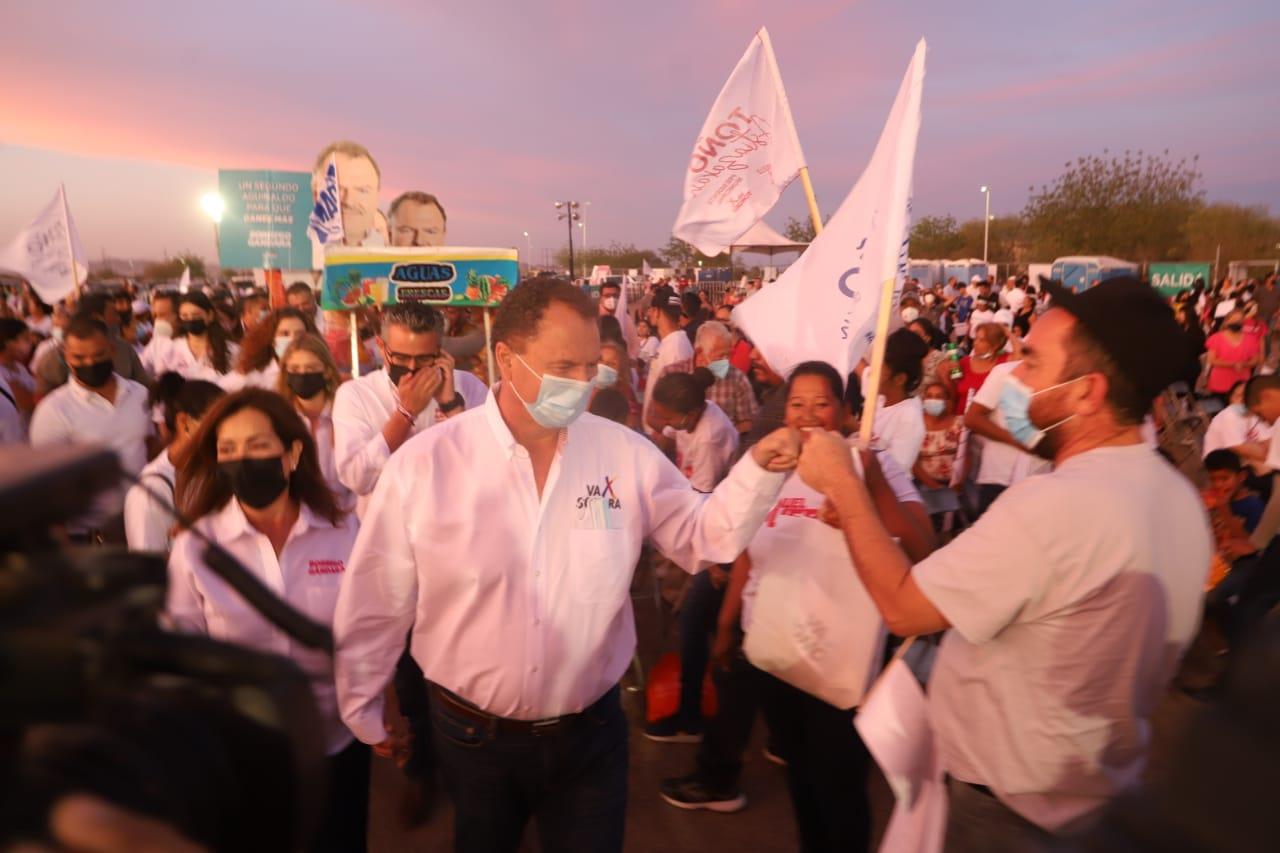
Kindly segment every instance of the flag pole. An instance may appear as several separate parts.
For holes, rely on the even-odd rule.
[[[805,194],[811,218],[814,228],[815,236],[822,233],[823,225],[816,198],[809,175],[808,165],[801,167],[799,174]]]
[[[491,308],[486,306],[483,310],[484,324],[486,347],[486,357],[489,385],[491,389],[495,382],[495,369],[492,342],[492,327]]]
[[[71,232],[71,222],[69,214],[69,207],[65,190],[65,184],[60,183],[60,195],[64,220],[64,227],[74,292],[78,298],[80,294],[81,287],[76,267],[76,262]]]
[[[360,378],[359,365],[359,338],[358,309],[353,309],[349,315],[350,321],[351,375],[354,380]]]
[[[876,326],[866,383],[862,387],[864,402],[860,423],[859,444],[864,449],[869,449],[871,445],[875,415],[878,404],[879,388],[883,368],[884,356],[891,316],[893,295],[896,276],[890,276],[882,285]]]
[[[777,62],[766,27],[761,27],[758,34],[762,41],[769,64],[782,102],[786,109],[790,127],[796,135],[794,142],[796,150],[800,153],[801,160],[805,161],[795,128],[795,123]],[[802,165],[799,173],[816,235],[821,233],[823,226],[807,165]]]

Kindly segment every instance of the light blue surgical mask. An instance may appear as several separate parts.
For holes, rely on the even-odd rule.
[[[523,399],[512,383],[512,390],[525,406],[532,418],[540,425],[549,429],[557,429],[566,427],[578,418],[587,408],[595,382],[577,380],[546,374],[537,374],[519,354],[512,352],[524,367],[541,380],[537,398],[531,403]]]
[[[942,399],[925,399],[922,404],[924,411],[931,416],[936,417],[941,417],[947,409],[947,401]]]
[[[1031,400],[1036,396],[1071,384],[1086,377],[1081,376],[1033,392],[1019,380],[1011,375],[1006,378],[1000,394],[998,406],[1004,417],[1006,427],[1016,440],[1029,450],[1035,447],[1043,438],[1047,432],[1060,426],[1075,417],[1074,413],[1042,429],[1035,426],[1030,420],[1028,411]]]
[[[618,382],[618,372],[612,367],[601,362],[598,366],[598,372],[596,382],[597,387],[612,387]]]
[[[274,350],[278,359],[283,358],[285,353],[288,349],[292,342],[292,338],[287,336],[281,336],[274,339]]]
[[[1234,403],[1229,407],[1236,415],[1242,418],[1246,417],[1248,413],[1244,403]]]
[[[717,380],[723,380],[728,374],[730,366],[728,359],[719,359],[709,363],[707,366],[710,372],[714,375]]]

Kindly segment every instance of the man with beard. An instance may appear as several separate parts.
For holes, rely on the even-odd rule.
[[[326,169],[332,156],[336,162],[339,194],[345,246],[386,246],[385,230],[378,208],[378,200],[380,189],[380,170],[369,151],[364,146],[348,141],[339,141],[327,145],[317,157],[313,170],[313,193],[318,193],[324,187]]]
[[[999,401],[1010,434],[1055,465],[1052,472],[1024,480],[1007,490],[975,525],[914,567],[886,532],[842,441],[832,433],[810,433],[798,467],[801,478],[825,495],[836,513],[859,577],[894,635],[928,635],[947,629],[929,684],[931,717],[948,782],[947,851],[1054,850],[1054,836],[1090,826],[1110,800],[1139,784],[1151,743],[1151,716],[1198,627],[1213,538],[1193,486],[1141,439],[1140,427],[1155,398],[1177,375],[1183,344],[1171,312],[1152,288],[1133,279],[1106,281],[1080,295],[1055,289],[1052,307],[1036,324]]]

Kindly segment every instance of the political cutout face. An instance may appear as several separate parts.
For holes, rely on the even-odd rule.
[[[335,158],[338,173],[342,219],[346,245],[359,246],[376,227],[377,208],[380,185],[378,174],[368,157],[359,156],[355,157],[336,151]],[[314,186],[323,188],[324,178],[323,169],[312,177]]]
[[[421,247],[444,246],[446,238],[446,223],[443,213],[437,205],[420,203],[412,200],[405,200],[397,207],[391,220],[391,235],[392,245],[398,247]]]

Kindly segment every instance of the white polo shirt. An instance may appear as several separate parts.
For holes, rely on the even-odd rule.
[[[647,437],[605,419],[585,413],[562,432],[561,444],[540,496],[528,452],[516,442],[500,413],[495,393],[481,408],[467,411],[410,440],[386,464],[361,528],[335,616],[338,690],[344,719],[360,739],[370,744],[383,741],[382,696],[411,629],[411,652],[427,678],[492,714],[515,719],[538,720],[581,711],[607,692],[629,667],[635,648],[635,625],[628,590],[645,539],[686,570],[734,560],[747,545],[773,503],[785,475],[764,471],[748,453],[710,495],[699,494]]]
[[[168,344],[157,349],[152,355],[152,361],[155,366],[151,373],[157,377],[166,372],[176,372],[187,379],[208,381],[218,384],[226,374],[218,372],[209,358],[197,358],[191,349],[186,336],[169,339]],[[234,365],[238,354],[238,345],[228,342],[228,353],[227,362],[229,366]],[[229,368],[228,373],[234,372]]]
[[[140,473],[147,461],[146,439],[153,433],[147,403],[148,392],[144,386],[115,374],[116,391],[114,401],[110,402],[96,392],[81,385],[72,374],[69,381],[51,392],[36,405],[30,425],[30,441],[33,447],[66,444],[100,444],[115,450],[123,471],[135,476]],[[73,528],[96,528],[122,512],[126,487],[121,484],[98,495],[89,514],[72,525]]]
[[[166,553],[170,546],[169,532],[177,521],[173,513],[176,472],[167,448],[145,466],[138,477],[147,490],[136,484],[130,487],[126,493],[124,509],[125,534],[129,550],[136,551]],[[160,500],[152,497],[153,492]]]
[[[398,396],[387,370],[383,369],[340,384],[332,408],[334,440],[334,460],[338,479],[358,497],[361,518],[380,474],[392,454],[381,431],[388,420],[398,410]],[[463,398],[467,410],[480,407],[488,395],[488,390],[481,381],[469,372],[454,370],[454,387]],[[410,431],[410,437],[418,434],[437,423],[438,403],[433,399],[417,417]]]
[[[1049,462],[1031,453],[1005,443],[975,436],[981,443],[982,450],[980,466],[976,479],[976,483],[1010,486],[1034,475],[1047,472],[1052,467]],[[1013,361],[995,365],[971,401],[990,409],[993,422],[1002,428],[1007,429],[1005,418],[999,406],[1000,395],[1006,380],[1020,362]]]
[[[307,673],[326,728],[327,752],[333,756],[353,740],[338,714],[331,659],[324,652],[306,648],[271,624],[203,563],[204,543],[187,530],[176,536],[168,563],[169,587],[166,615],[176,630],[203,635],[291,658]],[[196,521],[196,528],[225,549],[278,596],[320,624],[330,626],[356,534],[356,522],[347,514],[336,526],[303,505],[278,558],[269,539],[250,524],[234,497],[222,509]]]
[[[1214,416],[1208,427],[1203,440],[1203,457],[1217,449],[1228,449],[1251,442],[1271,443],[1273,434],[1273,428],[1255,415],[1246,412],[1242,414],[1230,405]]]
[[[989,786],[1001,801],[1029,820],[1051,831],[1096,809],[1140,780],[1151,741],[1151,716],[1200,624],[1204,583],[1213,547],[1207,515],[1193,486],[1150,447],[1140,444],[1096,449],[1068,459],[1053,472],[1025,480],[1006,491],[972,527],[914,567],[911,573],[922,592],[953,627],[944,638],[929,684],[930,707],[945,770],[961,781]]]
[[[676,465],[689,480],[693,488],[701,492],[710,492],[727,473],[739,442],[739,434],[727,415],[713,402],[708,401],[704,412],[692,431],[675,430],[676,450]]]

